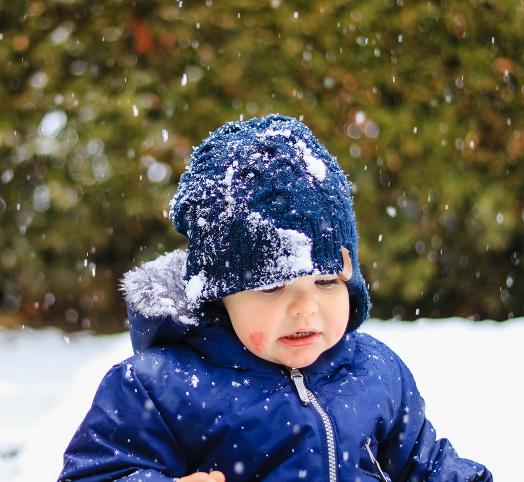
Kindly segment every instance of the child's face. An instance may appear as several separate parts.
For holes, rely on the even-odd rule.
[[[237,335],[244,345],[253,353],[263,359],[293,368],[300,368],[310,365],[325,351],[337,343],[345,332],[349,317],[349,295],[344,281],[335,275],[311,275],[298,278],[280,287],[269,290],[248,290],[225,297],[223,301]]]

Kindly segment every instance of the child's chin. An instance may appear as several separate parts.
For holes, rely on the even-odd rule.
[[[306,354],[308,355],[303,354],[294,356],[287,359],[283,364],[291,368],[298,368],[296,369],[304,368],[314,363],[318,359],[319,354],[315,353],[316,354]]]

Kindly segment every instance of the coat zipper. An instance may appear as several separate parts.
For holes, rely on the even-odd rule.
[[[381,482],[390,482],[390,479],[386,477],[374,455],[370,447],[371,442],[371,438],[369,437],[368,437],[365,444],[366,451],[367,451],[370,458],[380,478]]]
[[[328,464],[329,482],[337,482],[336,456],[334,434],[333,426],[329,417],[312,392],[305,386],[303,374],[297,369],[291,368],[290,371],[291,378],[297,390],[300,400],[306,405],[311,404],[319,415],[323,423],[326,435],[328,454]]]

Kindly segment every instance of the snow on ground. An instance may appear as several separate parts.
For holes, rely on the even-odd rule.
[[[491,322],[474,323],[460,319],[421,321],[414,323],[368,321],[362,330],[379,338],[400,354],[413,373],[427,404],[427,415],[436,427],[438,436],[449,437],[461,455],[486,464],[493,471],[496,482],[513,481],[521,454],[524,425],[520,412],[524,406],[524,378],[521,371],[524,366],[524,319],[513,320],[502,324]],[[55,481],[61,468],[62,453],[88,408],[100,380],[112,365],[132,354],[128,335],[94,336],[87,334],[66,335],[57,329],[8,331],[0,329],[0,479],[14,482]]]

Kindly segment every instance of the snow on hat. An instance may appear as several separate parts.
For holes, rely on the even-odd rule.
[[[170,203],[170,216],[177,231],[189,238],[185,278],[187,298],[195,307],[240,291],[271,287],[304,275],[323,274],[338,274],[344,269],[341,247],[349,249],[354,274],[347,283],[350,295],[351,313],[351,329],[355,329],[369,314],[369,296],[359,266],[357,247],[358,237],[349,184],[337,161],[304,124],[291,117],[272,114],[242,122],[229,122],[214,131],[193,151],[190,164],[180,178],[178,189]]]

